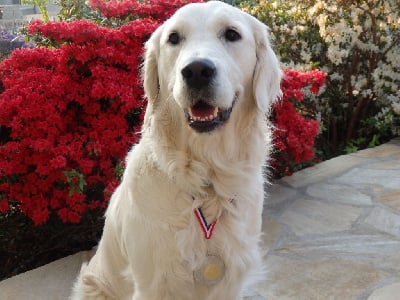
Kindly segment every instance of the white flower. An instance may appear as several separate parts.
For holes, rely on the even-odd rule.
[[[353,1],[317,0],[310,2],[299,0],[274,0],[273,7],[281,12],[275,12],[277,16],[286,15],[284,21],[276,19],[274,28],[277,48],[283,44],[286,52],[288,43],[290,48],[285,57],[293,57],[292,61],[285,60],[284,67],[307,70],[316,67],[327,72],[331,85],[327,84],[326,89],[335,89],[334,94],[340,93],[344,96],[348,93],[350,84],[350,94],[356,96],[375,100],[383,108],[392,108],[400,114],[400,44],[398,40],[398,32],[400,32],[400,21],[398,9],[399,0],[392,0],[378,1],[376,5],[370,6],[371,1]],[[327,104],[319,107],[323,115],[331,110]],[[320,99],[316,96],[315,101],[319,103]],[[350,83],[344,82],[350,77]],[[344,98],[340,102],[347,102]],[[316,40],[315,35],[319,35]]]
[[[366,89],[361,91],[361,95],[365,98],[371,98],[373,97],[373,93],[371,89]]]
[[[331,74],[330,73],[330,77],[332,81],[342,81],[343,79],[343,75],[338,73],[339,72],[335,72]]]
[[[391,108],[392,106],[393,111],[398,115],[400,115],[400,103],[392,103]]]

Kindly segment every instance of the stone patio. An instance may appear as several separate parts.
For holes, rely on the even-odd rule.
[[[348,299],[361,300],[400,300],[400,139],[395,139],[385,145],[332,159],[282,179],[267,187],[268,195],[263,216],[264,220],[266,262],[269,277],[251,292],[248,299],[257,300],[344,300]],[[91,252],[82,252],[37,269],[0,282],[0,300],[48,300],[67,299],[73,279],[78,271],[82,262],[90,258]]]

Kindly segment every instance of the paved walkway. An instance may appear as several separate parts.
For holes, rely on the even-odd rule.
[[[400,139],[396,139],[382,146],[335,158],[280,180],[268,188],[268,194],[264,215],[264,224],[268,278],[253,291],[251,300],[345,300],[349,299],[362,300],[400,300]],[[82,261],[86,260],[90,253],[82,252],[37,269],[0,282],[0,300],[51,300],[66,299],[72,282]]]

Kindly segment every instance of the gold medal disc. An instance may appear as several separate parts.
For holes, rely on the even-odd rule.
[[[207,285],[213,285],[219,282],[223,277],[225,273],[225,265],[223,261],[220,257],[213,255],[207,255],[204,264],[198,269],[194,271],[194,279],[198,282]]]

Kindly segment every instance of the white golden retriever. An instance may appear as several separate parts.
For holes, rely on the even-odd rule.
[[[128,153],[123,180],[113,195],[106,213],[104,232],[96,253],[88,265],[84,265],[74,288],[73,299],[160,300],[226,300],[243,299],[242,291],[246,284],[259,277],[263,265],[260,245],[264,179],[263,170],[270,146],[270,130],[265,117],[271,103],[279,96],[281,75],[278,61],[269,44],[267,27],[246,13],[221,2],[210,2],[198,4],[190,4],[180,9],[154,33],[146,45],[144,68],[144,87],[148,101],[141,141]]]

